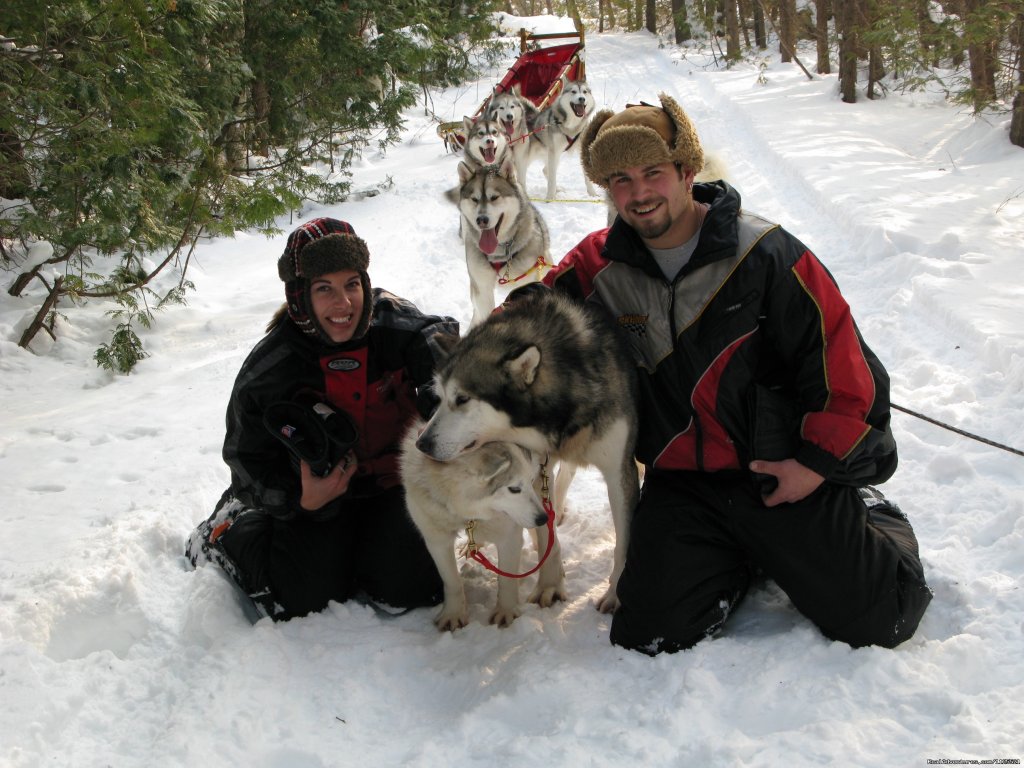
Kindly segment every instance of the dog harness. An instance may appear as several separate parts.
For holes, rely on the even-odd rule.
[[[515,283],[521,281],[535,272],[539,273],[537,279],[541,279],[546,272],[553,266],[546,261],[542,253],[532,266],[523,273],[516,277],[510,277],[509,267],[510,261],[500,262],[490,262],[498,275],[498,285],[505,285]]]
[[[473,533],[476,523],[475,519],[468,521],[465,528],[467,536],[467,541],[460,551],[462,557],[474,560],[496,574],[504,577],[517,579],[527,577],[540,569],[550,554],[554,541],[554,527],[555,513],[549,497],[548,475],[545,462],[541,467],[543,509],[547,514],[547,523],[548,539],[545,551],[533,568],[523,573],[515,574],[504,571],[497,567],[482,553],[480,546],[476,544]]]

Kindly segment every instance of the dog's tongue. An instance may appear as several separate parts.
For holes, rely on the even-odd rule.
[[[495,227],[490,229],[482,229],[480,232],[479,247],[482,252],[489,256],[494,253],[498,245],[498,241]]]
[[[486,163],[490,164],[494,163],[495,158],[496,154],[496,148],[492,147],[487,147],[482,150],[482,155]]]
[[[576,103],[572,105],[573,111],[577,117],[583,117],[584,115],[586,106],[585,103]]]
[[[505,130],[506,134],[510,137],[512,137],[514,127],[514,123],[511,121],[502,121],[502,124]]]

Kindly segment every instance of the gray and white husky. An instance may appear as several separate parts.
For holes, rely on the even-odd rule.
[[[505,132],[515,167],[517,182],[525,188],[527,167],[529,163],[530,145],[532,140],[531,125],[538,113],[535,105],[521,94],[519,86],[515,85],[509,91],[493,92],[488,101],[486,112],[489,119],[498,122]]]
[[[473,308],[471,327],[481,323],[495,308],[495,291],[498,284],[525,284],[539,279],[549,261],[549,237],[547,227],[537,210],[529,201],[516,181],[512,161],[508,157],[497,169],[485,167],[475,168],[463,161],[458,164],[459,187],[447,193],[449,198],[458,205],[462,218],[462,229]]]
[[[502,125],[498,122],[482,116],[475,120],[470,117],[464,117],[463,126],[463,131],[466,137],[464,152],[465,162],[475,169],[482,167],[499,167],[509,153],[508,139]]]
[[[451,461],[495,440],[514,442],[537,453],[576,465],[597,466],[607,487],[616,537],[613,566],[608,588],[596,607],[606,613],[618,608],[617,585],[623,568],[628,542],[629,523],[639,495],[638,473],[633,458],[637,429],[636,372],[621,334],[597,308],[581,305],[550,290],[535,288],[505,304],[502,312],[491,315],[456,344],[436,372],[434,388],[441,402],[416,443],[417,448],[438,461]],[[531,599],[544,605],[566,596],[558,542],[542,567]],[[540,544],[546,545],[547,529],[538,529]]]
[[[453,630],[465,626],[468,620],[467,599],[454,551],[456,537],[472,520],[474,540],[478,543],[495,542],[498,552],[498,567],[505,572],[519,573],[524,529],[544,525],[548,517],[533,485],[539,472],[539,458],[526,449],[510,443],[492,442],[447,462],[435,461],[417,449],[415,443],[424,423],[416,420],[403,438],[400,467],[410,516],[422,535],[444,583],[444,603],[434,622],[440,630]],[[508,627],[519,615],[518,580],[498,575],[497,603],[490,617],[490,623]]]
[[[585,80],[569,81],[563,75],[560,95],[533,119],[525,166],[516,170],[520,172],[521,182],[525,184],[526,172],[530,163],[538,157],[543,157],[545,162],[544,171],[547,182],[547,200],[555,200],[557,193],[557,171],[562,154],[573,147],[589,122],[596,105],[591,89]],[[593,197],[596,193],[591,181],[584,175],[587,193]]]

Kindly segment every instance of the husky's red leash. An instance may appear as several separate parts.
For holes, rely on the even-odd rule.
[[[547,516],[547,526],[548,539],[545,551],[533,568],[523,573],[515,574],[504,571],[497,567],[484,555],[474,539],[473,532],[476,521],[470,520],[466,526],[467,541],[462,552],[463,556],[474,560],[497,575],[515,579],[524,578],[536,572],[544,563],[552,550],[555,536],[554,529],[555,513],[548,494],[548,477],[544,464],[541,469],[542,479],[542,504]]]
[[[546,549],[536,565],[526,572],[517,574],[506,572],[494,565],[482,552],[473,539],[472,530],[475,525],[475,521],[470,521],[466,527],[468,539],[465,549],[465,556],[476,561],[487,569],[500,576],[516,579],[524,578],[534,573],[543,565],[553,548],[554,536],[554,525],[555,515],[549,500],[544,500],[544,508],[548,516],[547,524],[548,538]]]
[[[548,126],[540,126],[540,127],[529,130],[525,133],[517,137],[513,138],[507,134],[506,135],[508,144],[513,144],[519,142],[525,142],[533,135],[537,134],[545,129]]]

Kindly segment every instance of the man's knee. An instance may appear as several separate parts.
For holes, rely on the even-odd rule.
[[[901,561],[896,564],[893,577],[887,590],[869,608],[838,628],[832,629],[822,625],[822,632],[832,640],[841,641],[853,647],[876,646],[894,648],[914,635],[932,598],[932,592],[918,571]]]
[[[879,495],[877,501],[868,500],[868,526],[874,533],[875,547],[888,555],[876,557],[874,561],[878,566],[873,574],[869,572],[864,594],[880,596],[858,616],[835,631],[824,630],[830,638],[842,641],[854,647],[874,645],[893,648],[913,636],[932,598],[932,593],[925,580],[917,539],[906,515],[897,506]]]
[[[649,592],[637,592],[624,572],[619,588],[620,607],[613,617],[610,634],[612,644],[651,655],[666,652],[670,653],[688,649],[704,639],[718,633],[746,593],[751,577],[749,569],[742,567],[712,580],[715,584],[704,583],[674,598],[660,590]]]

